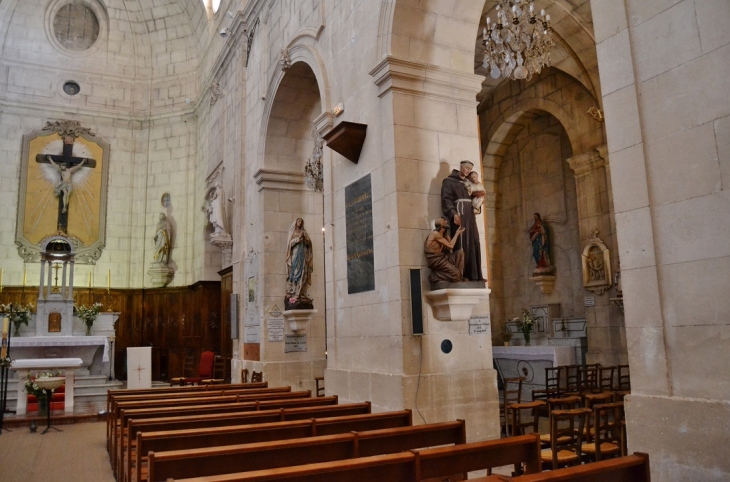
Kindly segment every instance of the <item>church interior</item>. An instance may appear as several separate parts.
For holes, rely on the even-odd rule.
[[[145,403],[204,379],[226,393],[243,383],[250,392],[235,395],[237,402],[277,386],[345,405],[368,402],[368,414],[409,412],[413,427],[460,420],[460,443],[496,443],[516,435],[515,401],[549,433],[556,419],[552,400],[579,395],[583,444],[598,434],[601,402],[620,431],[620,455],[647,454],[652,478],[659,481],[730,481],[730,378],[730,321],[723,318],[730,298],[730,269],[729,226],[719,221],[730,211],[730,3],[718,0],[0,0],[0,271],[3,397],[4,420],[39,410],[38,401],[22,390],[34,370],[51,370],[66,383],[49,404],[53,416],[97,400],[113,415],[111,397],[155,386]],[[109,459],[117,482],[139,480],[112,434],[107,428]],[[0,426],[0,452],[10,439]]]

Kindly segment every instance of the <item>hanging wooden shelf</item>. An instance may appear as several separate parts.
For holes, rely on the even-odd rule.
[[[366,135],[367,125],[356,123],[343,121],[336,126],[322,138],[327,142],[327,146],[340,154],[352,162],[357,163],[359,159]]]

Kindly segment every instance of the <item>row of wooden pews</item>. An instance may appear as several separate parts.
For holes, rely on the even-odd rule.
[[[219,385],[208,387],[174,387],[149,391],[120,390],[109,393],[107,437],[111,464],[118,482],[222,481],[345,481],[360,480],[419,481],[465,480],[467,472],[514,464],[515,472],[527,475],[511,478],[488,478],[482,480],[574,480],[555,478],[524,478],[547,475],[559,476],[562,470],[540,473],[540,439],[535,434],[467,444],[464,420],[413,426],[410,410],[372,414],[368,403],[338,405],[337,397],[311,397],[310,392],[292,392],[290,387],[270,388],[264,384]],[[640,482],[648,479],[648,463],[646,459],[646,478],[582,479],[575,480],[628,480]],[[615,464],[628,458],[606,461]]]

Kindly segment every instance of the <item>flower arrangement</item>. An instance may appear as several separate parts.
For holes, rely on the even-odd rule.
[[[9,303],[8,305],[0,304],[0,311],[7,314],[14,327],[14,331],[13,336],[18,336],[20,333],[21,324],[28,326],[31,315],[32,305],[25,305],[14,303]]]
[[[28,395],[32,395],[40,399],[46,397],[46,392],[36,384],[36,379],[39,378],[54,377],[59,376],[59,372],[45,372],[38,374],[29,374],[28,377],[24,378],[25,382],[25,390]]]
[[[82,305],[76,307],[77,316],[85,323],[87,328],[86,333],[87,336],[91,334],[91,328],[103,305],[97,302],[90,306]]]
[[[9,356],[7,356],[3,358],[0,358],[0,367],[3,368],[9,367],[12,365],[13,361],[13,359]]]
[[[523,335],[525,339],[525,345],[528,346],[530,345],[530,335],[532,331],[535,324],[535,321],[532,315],[528,310],[523,308],[521,316],[515,317],[512,321],[516,323],[516,325]]]

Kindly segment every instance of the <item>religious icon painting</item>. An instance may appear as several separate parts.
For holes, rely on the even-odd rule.
[[[46,239],[59,233],[69,238],[74,245],[76,263],[95,264],[105,247],[108,174],[109,144],[94,135],[89,128],[81,126],[79,122],[66,120],[47,123],[44,128],[23,136],[23,141],[16,237],[19,254],[26,262],[40,261],[41,247]]]

